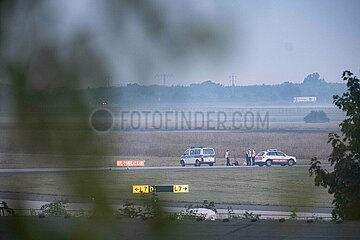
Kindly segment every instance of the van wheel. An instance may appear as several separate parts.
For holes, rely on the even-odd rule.
[[[294,160],[293,159],[289,159],[288,164],[289,166],[293,166],[294,164]]]
[[[213,166],[213,163],[209,163],[209,166]]]
[[[201,164],[199,160],[196,160],[195,162],[195,166],[200,166]]]
[[[271,160],[267,160],[266,162],[266,166],[270,167],[272,165],[272,161]]]
[[[180,163],[182,167],[185,167],[185,163],[184,160],[181,160]]]

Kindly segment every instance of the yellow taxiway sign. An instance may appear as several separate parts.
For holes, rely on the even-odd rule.
[[[141,185],[133,185],[132,188],[132,193],[137,194],[145,193],[162,192],[184,193],[188,193],[189,191],[189,185],[170,185],[162,186],[164,185],[159,186]]]

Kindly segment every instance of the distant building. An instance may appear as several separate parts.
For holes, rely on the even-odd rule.
[[[310,102],[316,102],[317,100],[317,98],[315,97],[294,97],[293,102],[295,103]]]

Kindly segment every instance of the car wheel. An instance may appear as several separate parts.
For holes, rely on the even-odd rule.
[[[215,164],[213,163],[209,163],[209,166],[213,166]]]
[[[293,166],[294,164],[294,160],[293,159],[289,159],[288,164],[289,166]]]
[[[201,164],[199,160],[196,160],[195,162],[195,166],[200,166]]]
[[[184,160],[181,160],[180,163],[182,167],[185,167],[185,163]]]
[[[266,164],[266,166],[270,167],[272,165],[272,161],[270,160],[271,159],[267,160],[265,164]]]

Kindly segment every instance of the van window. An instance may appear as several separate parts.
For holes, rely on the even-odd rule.
[[[214,150],[212,149],[203,149],[203,154],[214,154]]]
[[[195,154],[195,150],[191,149],[193,150],[190,150],[190,155],[194,155]]]
[[[189,155],[189,152],[191,151],[187,150],[182,154],[185,155]]]
[[[200,154],[200,149],[195,149],[194,152],[194,154]]]

